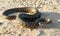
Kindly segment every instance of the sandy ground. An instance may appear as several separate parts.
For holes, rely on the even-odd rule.
[[[0,22],[2,22],[2,24],[0,24],[0,36],[60,36],[60,0],[0,0]],[[10,21],[12,20],[8,20],[5,18],[6,17],[2,15],[3,12],[8,9],[13,8],[19,8],[20,7],[37,7],[38,9],[42,14],[42,18],[48,18],[52,19],[52,23],[51,24],[47,26],[39,27],[37,29],[33,29],[31,32],[31,30],[27,28],[28,29],[25,28],[21,28],[23,27],[19,25],[21,24],[18,19],[14,20]]]

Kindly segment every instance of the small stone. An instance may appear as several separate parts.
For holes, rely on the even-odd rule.
[[[3,21],[0,21],[0,25],[4,24],[3,23]]]
[[[0,26],[2,23],[3,22],[0,22]]]
[[[59,22],[60,22],[60,20],[56,20]]]

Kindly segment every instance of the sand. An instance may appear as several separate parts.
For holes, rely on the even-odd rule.
[[[2,24],[0,26],[0,36],[60,36],[60,0],[0,0],[0,21]],[[21,21],[20,22],[18,18],[15,20],[7,20],[5,16],[3,15],[2,15],[5,10],[13,8],[20,8],[21,7],[37,7],[38,10],[40,10],[38,11],[42,13],[42,17],[40,18],[48,18],[52,19],[52,23],[46,26],[40,26],[36,29],[33,29],[32,31],[28,28],[24,28],[23,26],[19,26],[22,24]]]

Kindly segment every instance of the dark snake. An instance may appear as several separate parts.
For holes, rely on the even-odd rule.
[[[21,8],[15,8],[9,9],[5,11],[4,11],[3,15],[9,17],[10,17],[10,14],[17,13],[22,13],[20,14],[19,14],[19,18],[27,23],[26,24],[25,26],[32,28],[34,28],[38,26],[39,26],[38,22],[40,20],[41,14],[37,9],[38,8],[30,7],[23,7]],[[32,14],[27,14],[31,12],[35,13],[31,15]],[[12,14],[11,16],[13,16]],[[38,21],[37,21],[37,20],[38,20]]]

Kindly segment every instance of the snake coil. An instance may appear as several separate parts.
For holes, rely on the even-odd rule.
[[[19,14],[19,18],[24,21],[26,24],[25,25],[26,27],[29,27],[29,28],[35,28],[39,26],[39,22],[42,22],[43,23],[44,22],[44,23],[50,23],[50,20],[48,21],[46,19],[40,19],[41,16],[41,13],[37,10],[37,8],[34,8],[34,7],[22,7],[22,8],[12,8],[12,9],[9,9],[7,10],[3,13],[4,16],[8,17],[8,19],[12,20],[11,19],[17,19],[15,18],[16,17],[16,15],[10,15],[15,13],[21,13]],[[39,20],[40,20],[40,21]]]
[[[32,27],[30,26],[34,26],[34,28],[37,24],[38,26],[37,22],[34,22],[39,18],[40,18],[41,15],[37,9],[38,8],[30,7],[24,7],[20,8],[15,8],[6,10],[3,14],[3,15],[8,17],[9,19],[17,16],[12,15],[10,14],[17,13],[22,13],[20,14],[19,14],[19,18],[26,22],[26,25],[30,27],[31,29]],[[36,25],[35,26],[35,24],[36,24]]]

